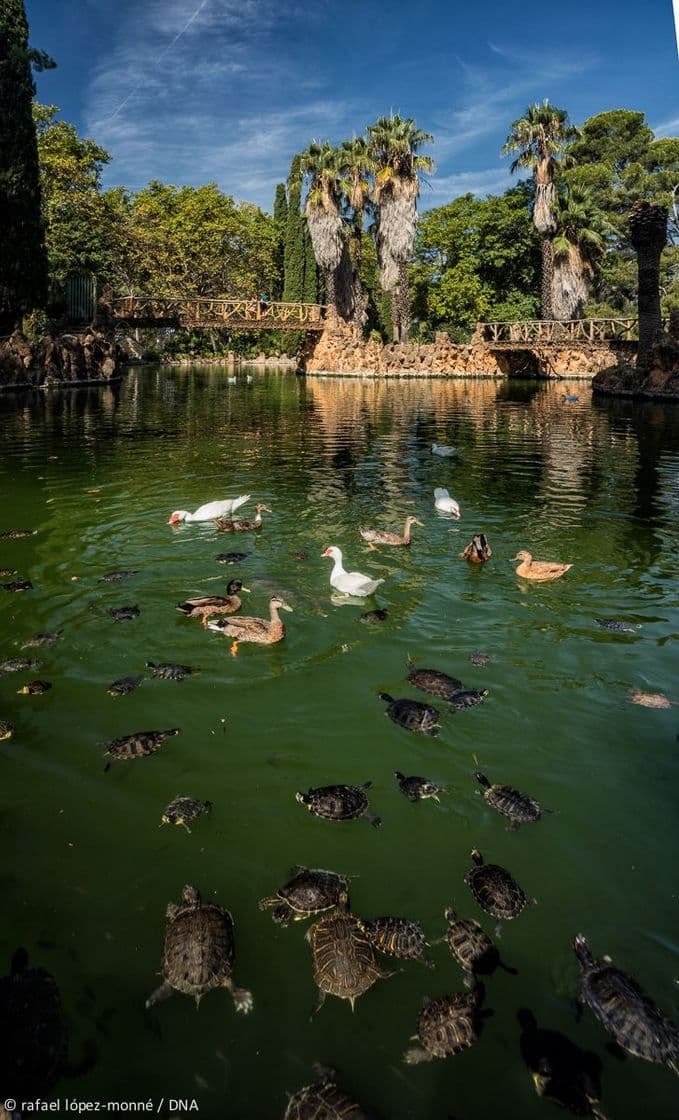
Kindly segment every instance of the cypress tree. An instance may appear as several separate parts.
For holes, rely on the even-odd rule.
[[[309,303],[314,303],[318,302],[319,295],[318,272],[317,264],[306,220],[304,220],[303,232],[304,252],[304,275],[303,298],[304,302]]]
[[[276,186],[273,214],[277,238],[277,245],[274,258],[277,272],[275,290],[273,294],[275,299],[281,299],[284,285],[284,264],[288,208],[285,183],[280,183]]]
[[[35,91],[31,70],[32,64],[41,69],[55,66],[47,55],[28,49],[28,27],[23,0],[0,0],[0,335],[10,333],[26,311],[45,305],[47,300],[47,260],[42,218],[38,155],[35,127],[32,116],[32,101]]]
[[[302,177],[300,167],[300,155],[295,155],[292,161],[287,183],[287,204],[288,208],[284,256],[284,284],[283,299],[287,302],[299,302],[303,299],[304,289],[304,263],[305,259],[304,242],[304,226],[301,208]]]

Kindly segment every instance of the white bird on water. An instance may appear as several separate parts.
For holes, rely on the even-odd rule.
[[[432,453],[444,457],[449,457],[458,453],[458,449],[456,447],[445,445],[439,445],[436,443],[432,443],[431,449]]]
[[[444,488],[437,488],[434,490],[435,508],[441,512],[447,513],[458,519],[461,515],[460,507],[457,501],[450,497],[448,490]]]
[[[244,495],[235,499],[231,499],[204,504],[193,513],[183,510],[174,511],[168,520],[168,524],[175,525],[181,521],[194,522],[202,522],[220,518],[230,518],[237,509],[243,505],[250,499],[250,495]]]
[[[332,558],[335,563],[330,578],[330,585],[343,594],[360,597],[370,596],[384,580],[380,579],[375,580],[359,572],[347,572],[343,567],[341,550],[334,545],[325,549],[321,556]]]

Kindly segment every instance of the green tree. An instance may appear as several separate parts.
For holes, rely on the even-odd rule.
[[[554,267],[552,301],[554,318],[558,320],[570,320],[583,317],[592,282],[604,253],[608,237],[614,235],[615,231],[597,205],[591,191],[582,187],[565,185],[558,194],[555,210],[556,229],[553,242],[554,252]]]
[[[555,207],[556,201],[555,179],[558,172],[559,160],[567,141],[576,134],[576,130],[568,124],[567,111],[554,107],[546,100],[541,104],[534,104],[528,107],[524,116],[512,122],[510,133],[502,150],[503,154],[519,153],[511,165],[512,174],[521,169],[531,169],[534,178],[535,192],[533,207],[533,222],[541,238],[542,260],[541,291],[541,317],[548,320],[553,318],[552,297],[554,259],[552,237],[556,229]]]
[[[362,253],[365,215],[369,205],[371,186],[371,176],[374,171],[374,162],[367,137],[355,136],[350,140],[346,140],[341,143],[338,153],[339,168],[346,206],[350,214],[351,230],[352,295],[354,321],[359,326],[363,325],[366,317],[367,295],[362,284]]]
[[[36,135],[32,114],[32,101],[35,91],[31,68],[42,69],[55,66],[48,56],[29,48],[27,20],[23,0],[3,0],[0,8],[0,335],[10,333],[19,323],[23,314],[31,309],[44,307],[47,300],[47,263],[41,207],[40,182]]]
[[[280,278],[273,293],[274,299],[280,299],[282,295],[284,279],[284,265],[285,243],[288,209],[285,183],[279,183],[276,187],[274,202],[273,216],[276,233],[275,265]]]
[[[287,182],[287,220],[284,253],[284,282],[283,299],[287,302],[298,302],[302,300],[304,291],[305,254],[305,229],[301,211],[302,177],[300,166],[300,155],[295,155],[292,160]]]

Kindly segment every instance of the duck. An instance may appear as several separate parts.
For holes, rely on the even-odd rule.
[[[543,582],[555,580],[562,577],[573,565],[551,562],[535,561],[528,551],[520,550],[511,562],[520,561],[516,574],[521,577],[529,580]]]
[[[293,611],[280,595],[274,595],[269,602],[270,616],[268,620],[256,617],[250,617],[240,616],[227,619],[220,619],[208,622],[208,628],[221,633],[233,639],[231,651],[234,656],[237,652],[239,643],[244,642],[266,645],[275,644],[283,640],[286,634],[285,627],[279,616],[280,610]]]
[[[212,520],[223,517],[232,517],[233,513],[250,499],[250,495],[243,495],[234,499],[213,502],[202,505],[193,513],[183,510],[174,511],[168,520],[168,524],[175,525],[181,522],[200,522]]]
[[[263,524],[261,513],[265,512],[269,513],[273,512],[269,507],[262,503],[256,504],[256,516],[254,520],[239,519],[235,520],[218,518],[216,522],[217,529],[222,532],[259,531]]]
[[[396,533],[359,527],[359,532],[362,538],[372,546],[379,544],[394,546],[409,546],[411,543],[411,529],[414,524],[421,526],[424,524],[413,516],[408,516],[405,521],[404,527],[402,536]]]
[[[444,488],[436,488],[434,491],[434,502],[435,508],[441,512],[447,513],[458,519],[461,515],[460,507],[457,501],[450,497],[448,490]]]
[[[321,554],[322,558],[328,557],[333,559],[334,565],[330,578],[330,585],[343,594],[360,597],[365,597],[373,594],[377,587],[384,582],[383,578],[375,580],[359,572],[346,572],[342,564],[343,555],[341,550],[334,546],[330,546]]]
[[[431,452],[442,457],[449,457],[458,453],[458,449],[456,447],[447,445],[440,445],[436,443],[432,443],[431,448]]]
[[[242,604],[238,591],[250,592],[248,588],[244,587],[240,580],[232,580],[227,584],[227,596],[208,596],[191,598],[182,603],[177,605],[177,609],[188,617],[200,617],[204,626],[208,626],[208,619],[214,615],[223,614],[231,614],[239,610]]]
[[[482,564],[491,558],[492,552],[484,533],[478,533],[473,536],[470,542],[460,554],[461,557],[472,563]]]

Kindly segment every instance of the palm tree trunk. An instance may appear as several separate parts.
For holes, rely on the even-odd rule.
[[[400,323],[400,339],[401,343],[407,343],[409,339],[410,315],[409,282],[407,261],[400,261],[399,266],[398,312]]]
[[[353,274],[352,278],[353,298],[353,320],[355,325],[360,328],[364,321],[366,300],[362,285],[361,277],[362,255],[362,229],[354,228],[353,236],[352,257]]]
[[[554,264],[554,251],[551,237],[543,236],[541,244],[542,254],[541,287],[541,320],[550,320],[554,318],[553,310],[552,295]]]
[[[630,238],[637,253],[638,271],[638,295],[639,341],[637,356],[637,371],[645,371],[649,368],[653,343],[662,329],[662,320],[660,300],[660,257],[667,240],[667,225],[668,213],[666,208],[639,201],[632,208],[629,221]]]
[[[336,303],[335,278],[335,269],[325,269],[326,300],[331,318],[335,318],[337,314]]]

